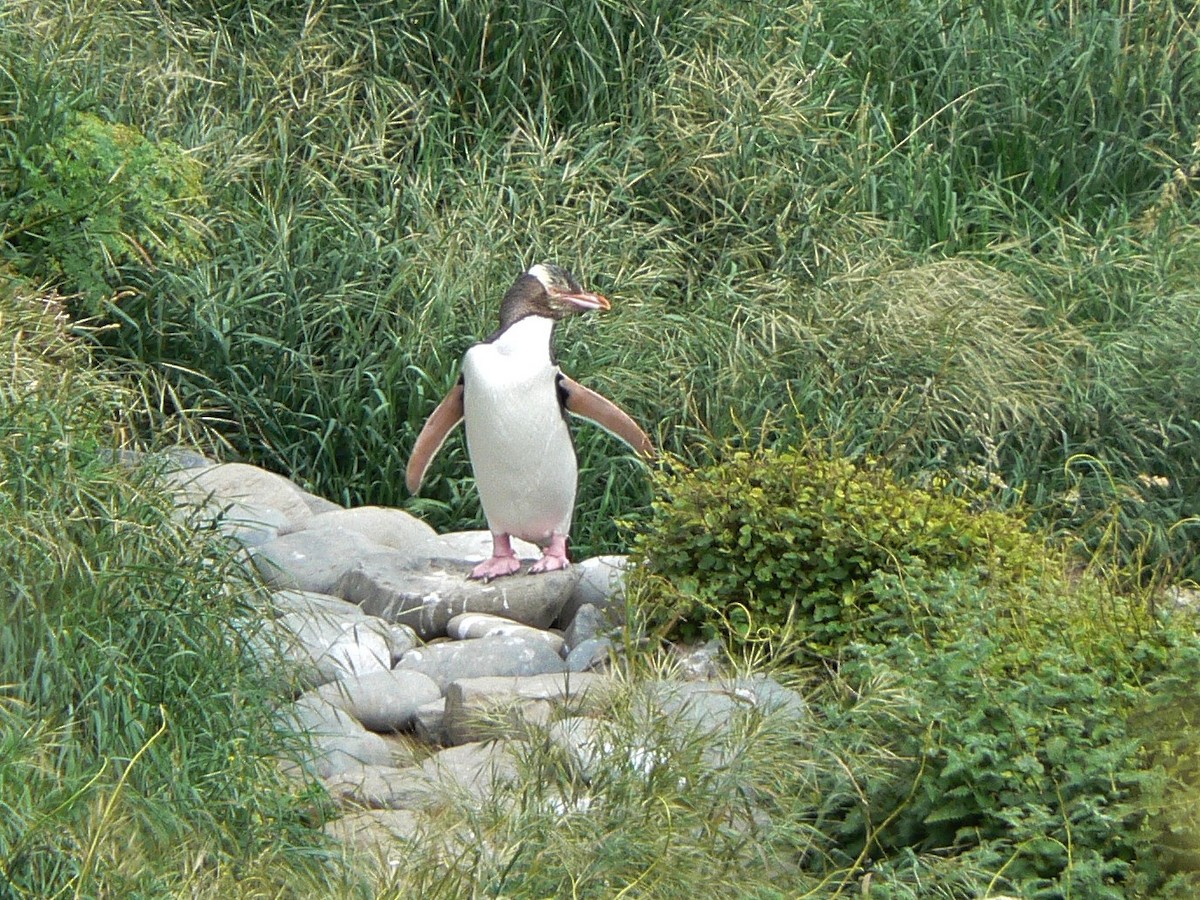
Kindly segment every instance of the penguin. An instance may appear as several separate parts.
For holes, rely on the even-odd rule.
[[[570,273],[556,264],[539,262],[517,278],[502,299],[499,330],[466,351],[459,380],[427,420],[416,441],[406,470],[406,486],[415,495],[430,464],[452,430],[462,421],[477,488],[493,541],[492,556],[474,568],[468,578],[485,581],[519,572],[521,565],[510,544],[513,536],[542,546],[544,555],[529,568],[530,575],[568,567],[567,543],[577,487],[577,461],[566,412],[588,419],[624,441],[645,458],[653,454],[652,442],[632,418],[615,404],[563,374],[555,363],[551,341],[556,323],[567,316],[612,308],[605,296],[584,290]]]

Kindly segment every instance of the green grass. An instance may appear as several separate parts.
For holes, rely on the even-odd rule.
[[[143,593],[162,563],[124,560],[123,541],[148,554],[156,500],[96,460],[93,450],[139,439],[203,441],[217,454],[267,465],[342,503],[406,505],[442,529],[482,525],[462,441],[449,443],[416,501],[404,495],[401,473],[418,428],[456,376],[462,351],[493,328],[500,292],[530,262],[554,258],[615,301],[613,312],[564,324],[558,339],[563,369],[621,403],[672,453],[693,464],[727,440],[789,447],[808,439],[927,482],[949,480],[978,501],[1021,506],[1094,565],[1112,568],[1124,583],[1200,579],[1200,293],[1200,130],[1200,4],[1186,0],[976,3],[827,0],[790,6],[720,0],[414,3],[401,10],[385,0],[61,3],[20,0],[0,12],[0,248],[6,264],[34,283],[52,283],[87,324],[97,360],[75,361],[47,396],[16,391],[39,352],[54,362],[63,345],[10,342],[23,374],[8,386],[10,451],[4,524],[15,535],[70,534],[85,549],[38,557],[27,539],[7,542],[18,585],[57,584],[61,603],[4,632],[22,658],[84,668],[38,681],[70,715],[40,725],[24,687],[2,706],[21,768],[87,810],[72,853],[35,855],[50,885],[126,876],[89,851],[97,822],[130,824],[167,813],[137,794],[173,751],[194,774],[217,766],[226,736],[182,747],[180,721],[200,735],[229,710],[166,708],[166,732],[154,698],[220,675],[186,655],[119,702],[83,686],[126,677],[99,649],[113,599],[94,583],[120,573]],[[582,425],[575,555],[627,548],[617,522],[647,509],[651,490],[639,463],[610,437]],[[144,598],[132,607],[134,645],[229,610],[192,568],[179,595],[205,597],[199,607]],[[985,889],[1003,859],[919,854],[910,876]],[[139,759],[123,783],[97,748],[82,754],[75,709],[100,699],[112,758]],[[266,850],[230,849],[223,825],[179,826],[222,860]],[[97,404],[92,371],[118,375],[128,394]],[[547,825],[541,858],[576,872],[575,846],[555,846]],[[171,553],[196,565],[201,551],[176,535]],[[671,850],[706,859],[715,846],[684,842]],[[227,782],[196,777],[214,797],[234,796]],[[531,867],[528,885],[563,885],[542,869]],[[710,889],[730,888],[717,866]],[[26,686],[27,670],[0,679]]]
[[[420,422],[454,378],[460,352],[491,329],[501,290],[531,260],[555,257],[618,302],[613,314],[566,327],[559,343],[564,367],[621,401],[675,453],[767,423],[780,442],[796,439],[800,421],[906,469],[981,469],[1097,546],[1113,492],[1065,467],[1078,453],[1097,457],[1125,492],[1143,475],[1167,481],[1126,524],[1126,557],[1149,545],[1155,562],[1194,576],[1195,536],[1172,524],[1195,514],[1197,409],[1187,388],[1196,336],[1194,175],[1200,90],[1194,4],[1162,0],[1119,14],[1104,4],[887,4],[848,0],[786,10],[709,3],[592,3],[571,12],[543,3],[416,4],[398,18],[388,4],[171,3],[157,9],[17,3],[3,19],[7,40],[36,49],[13,60],[2,100],[15,144],[3,166],[20,187],[15,206],[38,201],[40,153],[62,141],[73,109],[135,127],[168,158],[177,144],[204,166],[203,193],[177,199],[207,234],[206,258],[97,258],[112,288],[130,288],[108,311],[110,348],[161,367],[184,405],[203,409],[237,453],[302,478],[315,490],[345,502],[405,504],[399,471]],[[643,481],[611,439],[580,428],[583,481],[575,547],[583,554],[622,546],[610,519],[648,501]],[[481,523],[460,444],[441,459],[417,508],[441,527]],[[10,235],[16,259],[52,258],[56,233]],[[124,170],[126,204],[148,190]],[[93,285],[88,307],[107,306]]]
[[[339,875],[320,871],[321,849],[306,820],[314,800],[283,781],[274,758],[293,751],[272,724],[272,702],[287,686],[283,676],[257,671],[243,651],[248,632],[231,627],[264,601],[261,589],[242,573],[228,547],[175,521],[171,503],[150,481],[109,461],[118,431],[136,429],[136,411],[144,401],[126,382],[95,372],[77,340],[68,337],[59,301],[8,284],[0,302],[0,472],[0,561],[4,574],[0,656],[0,897],[196,896],[277,895],[280,890],[336,891]]]

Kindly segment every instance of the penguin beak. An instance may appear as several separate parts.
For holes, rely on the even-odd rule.
[[[582,312],[596,310],[610,310],[611,306],[609,300],[602,295],[589,292],[581,291],[579,292],[564,292],[556,295],[557,299],[563,302],[577,312]]]

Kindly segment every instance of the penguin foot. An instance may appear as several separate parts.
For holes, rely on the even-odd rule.
[[[476,566],[469,575],[469,579],[488,581],[495,578],[513,574],[520,570],[521,565],[512,548],[509,535],[505,533],[499,533],[492,531],[493,553],[489,559]]]
[[[522,563],[513,555],[495,555],[475,567],[469,575],[469,579],[488,581],[495,578],[513,574],[519,571]]]
[[[561,535],[554,535],[549,546],[544,550],[542,558],[532,565],[529,570],[529,574],[536,574],[559,570],[569,567],[570,563],[566,548],[566,537]]]

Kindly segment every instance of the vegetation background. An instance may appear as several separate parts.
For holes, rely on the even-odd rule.
[[[420,500],[403,495],[401,470],[417,428],[454,379],[461,351],[492,329],[499,293],[530,262],[554,258],[615,301],[612,313],[564,324],[557,343],[563,369],[622,403],[685,466],[709,461],[722,445],[812,445],[1029,516],[1129,590],[1200,577],[1200,124],[1200,9],[1195,2],[828,0],[789,4],[719,0],[417,2],[240,0],[11,1],[0,7],[0,245],[6,265],[3,502],[10,616],[4,629],[2,786],[4,872],[17,896],[145,890],[252,891],[248,870],[274,895],[283,883],[330,892],[368,889],[329,873],[302,826],[313,809],[259,767],[232,764],[276,751],[255,675],[221,654],[229,618],[210,563],[221,551],[182,533],[158,550],[155,493],[98,463],[100,446],[186,440],[281,471],[340,503],[404,505],[443,528],[480,524],[462,443],[447,446]],[[581,486],[575,555],[625,548],[618,520],[653,519],[644,471],[609,436],[580,427]],[[944,873],[962,838],[951,834],[933,862],[917,860],[932,844],[898,842],[916,855],[893,895],[921,894],[933,870],[956,897],[1003,885],[1001,850]],[[1146,892],[1167,884],[1179,858],[1150,867],[1132,836],[1074,888],[1078,897],[1104,883],[1131,891],[1130,859]],[[1118,718],[1144,701],[1139,680],[1181,678],[1156,650],[1153,667],[1122,670]],[[827,863],[805,891],[862,877],[860,861],[812,851]],[[1070,864],[1034,871],[1047,895],[1071,894]],[[189,668],[170,669],[161,654],[176,641],[197,648]],[[902,666],[893,658],[863,677],[884,692]],[[168,603],[152,589],[167,569],[180,587]],[[110,627],[132,595],[138,629]],[[764,892],[796,877],[760,870]],[[862,718],[844,734],[875,734]],[[1097,702],[1068,692],[1063,707]]]

